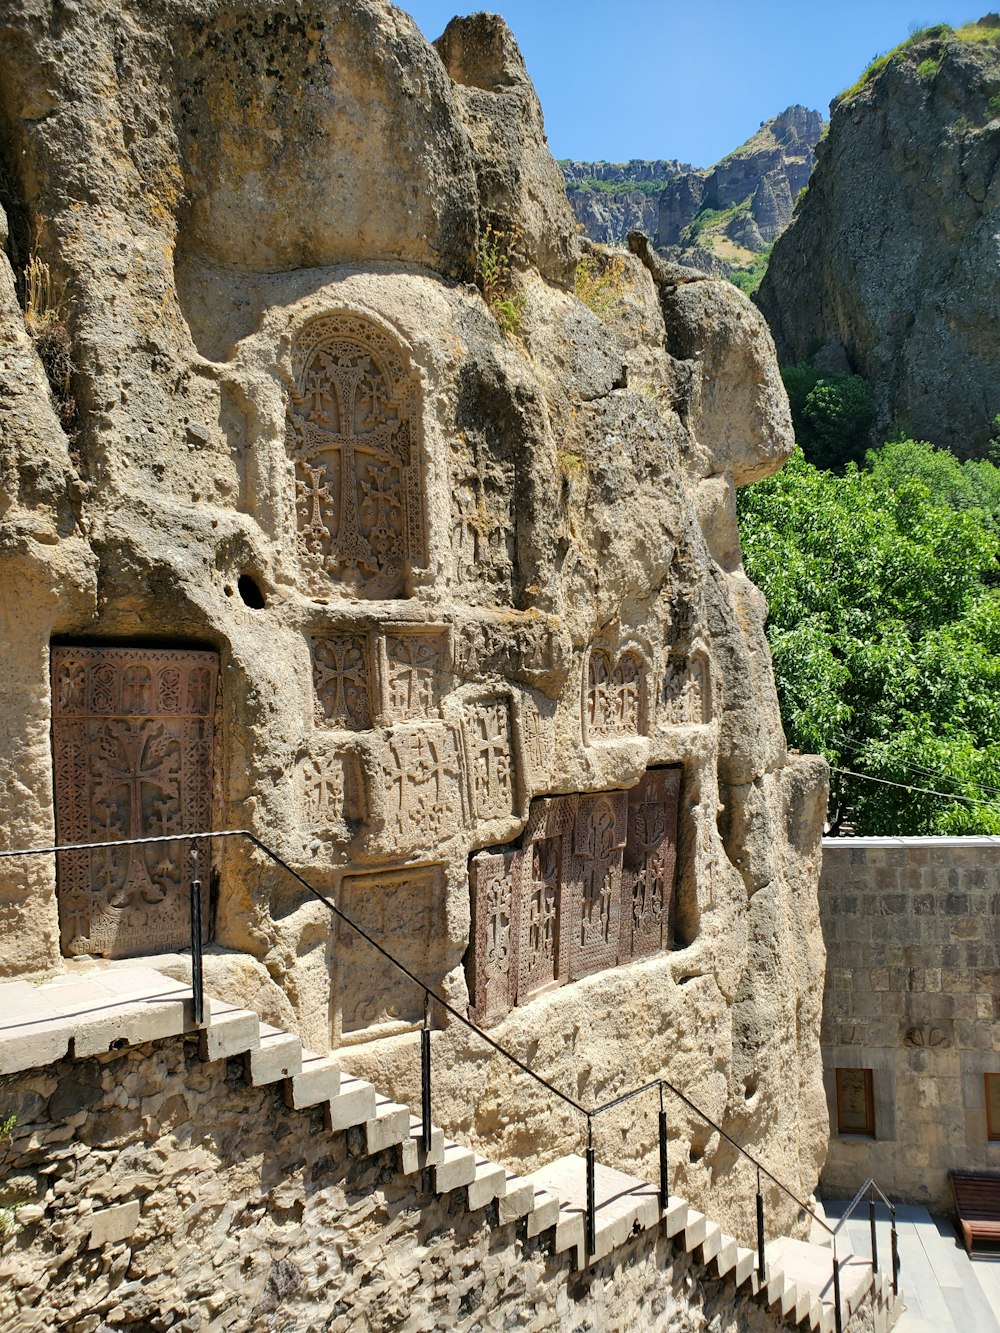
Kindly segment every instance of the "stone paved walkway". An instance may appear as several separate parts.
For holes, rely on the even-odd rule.
[[[970,1262],[949,1218],[931,1215],[923,1206],[897,1205],[897,1230],[901,1267],[900,1282],[905,1308],[895,1326],[896,1333],[1000,1333],[1000,1252],[977,1251]],[[860,1255],[870,1255],[870,1235],[866,1211],[847,1222],[848,1245]],[[880,1264],[889,1263],[890,1243],[888,1220],[878,1219],[877,1236]],[[823,1200],[828,1221],[835,1223],[846,1205],[845,1201]]]

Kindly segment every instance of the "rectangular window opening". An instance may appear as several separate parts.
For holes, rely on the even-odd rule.
[[[984,1077],[985,1081],[985,1093],[987,1128],[987,1136],[989,1141],[1000,1141],[1000,1073],[986,1073]]]

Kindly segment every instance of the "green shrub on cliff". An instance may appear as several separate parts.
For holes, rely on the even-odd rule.
[[[770,610],[767,632],[789,744],[825,754],[832,765],[881,779],[898,787],[832,774],[830,818],[835,830],[846,817],[860,835],[1000,833],[1000,787],[1000,587],[995,585],[1000,547],[996,528],[979,505],[960,506],[925,445],[897,441],[865,471],[850,463],[842,477],[815,468],[798,451],[779,475],[740,491],[740,528],[747,573],[767,594]],[[955,801],[904,791],[905,786],[929,788],[963,798]],[[931,483],[912,474],[926,464]]]
[[[870,433],[874,418],[873,389],[863,377],[855,375],[826,375],[807,363],[782,369],[782,376],[789,399],[796,439],[808,461],[821,468],[841,469],[849,462],[861,462],[870,443]]]

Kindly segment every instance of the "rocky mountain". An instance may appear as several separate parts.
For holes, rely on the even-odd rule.
[[[697,169],[672,160],[622,163],[561,163],[573,212],[591,238],[607,244],[621,244],[630,229],[642,230],[673,258],[720,275],[754,266],[755,258],[767,249],[790,222],[797,194],[807,184],[813,165],[813,151],[824,129],[821,114],[795,105],[761,126],[757,133],[710,169]]]
[[[988,444],[1000,406],[1000,243],[1000,14],[956,30],[943,26],[924,30],[872,64],[857,83],[834,103],[829,133],[817,150],[818,164],[794,222],[777,243],[757,299],[770,324],[782,361],[795,364],[810,358],[824,368],[861,373],[875,386],[876,434],[897,425],[963,457],[980,455]]]

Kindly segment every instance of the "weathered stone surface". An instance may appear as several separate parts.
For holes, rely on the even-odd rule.
[[[817,148],[817,166],[793,224],[777,243],[757,299],[770,324],[783,365],[814,357],[821,368],[863,374],[875,387],[877,434],[896,426],[965,457],[980,455],[988,443],[1000,405],[1000,378],[995,331],[1000,312],[1000,275],[995,248],[1000,212],[1000,142],[994,105],[1000,58],[991,42],[969,43],[941,33],[905,44],[856,90],[833,105],[829,135]]]
[[[57,1109],[48,1072],[19,1076],[5,1087],[6,1103],[20,1118],[6,1168],[19,1188],[36,1198],[19,1234],[0,1242],[0,1322],[7,1329],[219,1327],[243,1331],[422,1327],[477,1328],[590,1326],[611,1331],[774,1333],[776,1320],[751,1297],[650,1231],[625,1242],[582,1274],[574,1273],[570,1255],[550,1255],[547,1245],[520,1237],[515,1221],[500,1225],[494,1208],[469,1211],[463,1188],[439,1198],[428,1190],[430,1172],[408,1177],[399,1171],[394,1150],[366,1156],[360,1128],[346,1134],[324,1131],[321,1113],[284,1107],[278,1090],[247,1087],[222,1065],[199,1066],[189,1037],[53,1069],[58,1081],[78,1074],[98,1089],[88,1122],[76,1115],[72,1142],[65,1142],[65,1125],[48,1118]]]
[[[820,764],[786,755],[763,632],[763,601],[741,573],[733,488],[778,468],[793,443],[766,329],[740,293],[691,271],[630,253],[609,273],[612,300],[602,319],[569,291],[577,242],[522,60],[499,20],[478,17],[451,25],[437,53],[396,8],[370,0],[345,0],[308,10],[262,0],[249,7],[96,4],[61,13],[10,3],[1,7],[0,118],[17,224],[66,287],[79,425],[67,436],[7,287],[12,372],[4,377],[0,544],[9,663],[3,675],[3,836],[22,846],[53,838],[49,641],[217,652],[220,669],[210,820],[216,829],[249,829],[402,960],[419,981],[407,981],[262,850],[240,837],[218,842],[200,870],[219,958],[247,955],[250,969],[210,958],[232,1004],[257,1010],[399,1102],[417,1106],[415,1044],[426,982],[463,1012],[469,1006],[470,858],[480,850],[521,846],[535,799],[578,795],[587,846],[608,803],[624,811],[649,769],[681,768],[672,950],[585,976],[518,1007],[497,1025],[497,1037],[540,1073],[588,1104],[663,1073],[757,1152],[804,1198],[812,1190],[825,1133],[817,1038],[821,946],[813,908],[824,775]],[[498,1063],[486,1069],[478,1039],[451,1023],[435,1033],[435,1094],[446,1128],[518,1169],[578,1148],[579,1125]],[[58,965],[56,887],[46,863],[3,868],[0,966],[8,975]],[[750,1191],[735,1168],[719,1185],[716,1142],[678,1110],[671,1152],[683,1191],[734,1231]],[[521,324],[506,334],[472,278],[485,228],[508,237]],[[608,1126],[609,1164],[641,1174],[655,1158],[649,1119],[633,1105]],[[133,772],[129,791],[151,820],[147,778]],[[159,889],[138,886],[154,926]]]

